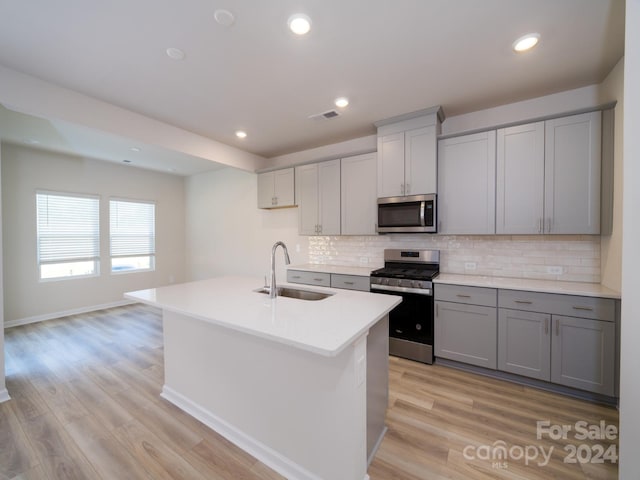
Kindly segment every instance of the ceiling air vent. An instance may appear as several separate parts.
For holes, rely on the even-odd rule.
[[[339,116],[340,115],[337,111],[333,110],[330,110],[325,112],[317,114],[311,115],[307,118],[314,120],[326,120],[334,118]]]

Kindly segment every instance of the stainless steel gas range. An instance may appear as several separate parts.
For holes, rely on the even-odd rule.
[[[371,292],[403,296],[403,302],[389,313],[389,354],[431,364],[433,360],[434,314],[433,288],[432,279],[439,274],[440,251],[435,250],[384,249],[385,266],[372,272],[370,282]]]

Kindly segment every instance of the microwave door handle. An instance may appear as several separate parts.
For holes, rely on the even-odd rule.
[[[424,227],[425,225],[425,201],[421,201],[420,204],[420,225]]]

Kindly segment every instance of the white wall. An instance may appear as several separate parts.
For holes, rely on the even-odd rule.
[[[601,103],[607,103],[614,100],[618,102],[615,108],[614,127],[614,151],[613,224],[611,234],[602,236],[601,245],[601,283],[610,288],[617,291],[621,291],[622,271],[622,234],[623,190],[623,158],[624,104],[624,57],[618,63],[601,84],[599,88],[599,99]]]
[[[248,274],[262,277],[269,273],[271,248],[276,241],[281,240],[287,244],[292,263],[304,263],[308,262],[307,247],[307,238],[297,236],[297,208],[289,208],[266,211],[257,208],[257,175],[230,168],[192,176],[186,180],[187,275],[189,279],[198,279],[227,274]],[[276,260],[278,279],[285,279],[283,254],[278,250]]]
[[[640,91],[637,87],[640,83],[640,0],[626,0],[626,30],[624,84],[631,87],[625,90],[624,128],[624,198],[623,223],[622,312],[621,335],[620,462],[619,479],[624,480],[636,480],[640,471],[640,390],[640,378],[638,373],[640,336],[640,281],[638,275],[640,268],[640,218],[638,211],[640,204],[640,139]]]
[[[11,325],[25,321],[49,318],[64,313],[80,311],[93,307],[123,301],[123,292],[167,284],[172,279],[177,282],[184,279],[184,178],[91,159],[70,156],[2,143],[2,185],[4,240],[4,322]],[[36,252],[36,226],[35,193],[38,189],[64,192],[100,194],[101,198],[101,274],[96,277],[39,282]],[[110,274],[108,230],[109,223],[108,202],[110,196],[156,201],[156,270],[152,272],[138,272],[114,275]]]
[[[2,201],[1,176],[2,156],[1,147],[0,149],[0,402],[8,399],[8,395],[5,382],[5,370],[4,366],[5,362],[4,355],[4,333],[3,322],[4,314],[3,279],[1,274],[3,261],[2,238]]]

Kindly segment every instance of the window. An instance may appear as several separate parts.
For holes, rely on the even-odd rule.
[[[99,197],[52,193],[36,192],[37,223],[37,261],[41,280],[94,275],[99,273]]]
[[[148,202],[137,202],[121,200],[110,200],[110,243],[111,269],[112,273],[148,270],[154,270],[155,266],[155,204]]]

